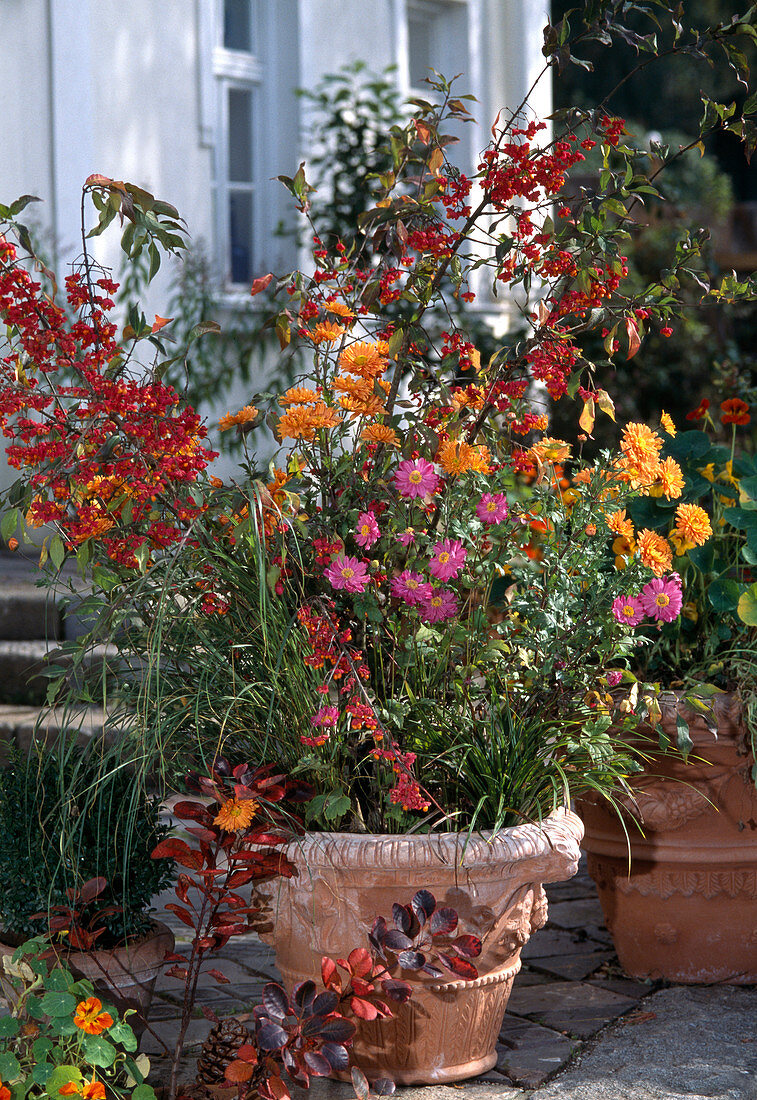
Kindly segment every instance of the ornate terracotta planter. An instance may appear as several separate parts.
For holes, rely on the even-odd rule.
[[[520,968],[520,951],[533,931],[545,924],[548,908],[541,883],[566,879],[576,873],[582,827],[576,815],[562,810],[549,816],[541,826],[525,825],[505,830],[494,837],[450,833],[407,836],[310,833],[286,852],[299,868],[298,877],[282,881],[273,897],[275,928],[267,938],[275,944],[277,964],[287,987],[308,977],[320,983],[321,956],[344,957],[354,947],[367,945],[366,935],[376,915],[390,916],[394,901],[406,903],[419,888],[429,889],[440,903],[458,910],[460,931],[480,936],[484,950],[476,961],[480,976],[476,981],[442,980],[399,972],[415,986],[412,998],[390,1020],[360,1021],[354,1045],[355,1059],[370,1079],[389,1076],[399,1085],[457,1081],[487,1071],[497,1063],[495,1047],[513,980]]]
[[[585,800],[577,808],[587,828],[583,846],[588,854],[588,870],[597,885],[604,914],[623,968],[634,977],[664,978],[681,983],[721,983],[744,984],[757,982],[757,792],[749,774],[753,760],[748,756],[739,698],[730,693],[716,698],[717,741],[700,718],[685,710],[694,746],[687,765],[677,755],[658,756],[642,777],[633,781],[637,804],[622,799],[631,855],[630,874],[628,841],[616,813],[600,800]],[[672,702],[663,711],[663,725],[674,741],[676,705]]]

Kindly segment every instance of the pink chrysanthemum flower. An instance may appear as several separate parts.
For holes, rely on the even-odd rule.
[[[432,590],[432,594],[420,604],[419,611],[420,617],[426,622],[430,623],[439,622],[450,618],[458,613],[458,601],[456,595],[448,589],[438,588]]]
[[[501,493],[484,493],[476,506],[476,514],[481,521],[488,524],[495,524],[503,521],[508,516],[508,507],[505,495]]]
[[[424,580],[422,574],[405,569],[400,575],[392,578],[390,584],[391,595],[405,602],[410,606],[416,606],[430,597],[433,591],[431,583]]]
[[[682,604],[682,591],[679,585],[669,577],[667,578],[656,578],[647,583],[638,595],[645,613],[651,618],[659,621],[670,622],[677,618],[681,610]]]
[[[369,581],[366,565],[355,557],[339,554],[325,571],[325,575],[335,589],[355,593],[364,591]]]
[[[400,495],[405,499],[421,498],[436,491],[440,483],[440,479],[434,470],[433,464],[423,458],[401,461],[394,476],[394,481]]]
[[[622,672],[619,670],[610,670],[605,673],[605,679],[608,687],[613,688],[618,686],[622,679]]]
[[[437,543],[432,550],[433,556],[429,563],[429,571],[436,578],[443,581],[456,578],[463,566],[466,556],[466,551],[461,541],[446,539]]]
[[[641,622],[644,616],[644,611],[640,599],[634,596],[619,596],[613,602],[611,610],[613,615],[619,623],[623,623],[630,626],[634,626]]]
[[[397,536],[397,540],[404,546],[408,546],[415,541],[415,530],[412,528],[408,528]]]
[[[339,717],[339,709],[335,706],[322,706],[310,720],[312,725],[316,727],[329,728],[335,728]]]
[[[366,549],[370,548],[380,537],[380,532],[379,527],[373,512],[368,511],[360,514],[357,523],[357,530],[355,536],[356,542],[361,546]]]

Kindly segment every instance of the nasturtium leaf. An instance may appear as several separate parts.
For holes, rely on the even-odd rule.
[[[0,1053],[0,1080],[5,1081],[13,1080],[20,1072],[20,1065],[16,1056],[7,1050]]]
[[[15,1017],[9,1016],[2,1016],[0,1019],[0,1038],[9,1038],[17,1035],[19,1030],[19,1021]]]
[[[665,453],[680,461],[700,459],[711,449],[711,441],[707,433],[695,430],[679,432],[673,439],[666,441]]]
[[[115,1046],[102,1036],[98,1036],[86,1035],[82,1044],[84,1054],[87,1059],[92,1065],[106,1068],[111,1066],[115,1060],[116,1054]]]
[[[75,997],[66,992],[47,991],[41,999],[41,1005],[45,1014],[51,1017],[67,1017],[73,1014],[76,1008],[77,1002]]]
[[[156,1100],[156,1095],[154,1089],[150,1086],[146,1084],[140,1084],[131,1092],[131,1100]]]
[[[122,1046],[125,1050],[134,1052],[137,1049],[138,1043],[133,1030],[128,1024],[123,1021],[116,1021],[108,1030],[108,1037]]]
[[[737,613],[740,620],[746,624],[752,626],[757,625],[757,582],[745,590],[739,598],[737,606]]]
[[[712,571],[715,561],[715,549],[709,542],[701,546],[695,547],[688,551],[688,556],[691,561],[701,572],[706,573]]]
[[[736,610],[741,592],[740,586],[736,581],[726,578],[718,578],[709,585],[708,592],[708,598],[711,605],[716,611],[731,611]]]
[[[59,1096],[60,1089],[71,1082],[81,1086],[83,1079],[80,1069],[76,1066],[69,1064],[66,1064],[55,1067],[47,1078],[46,1087],[49,1096]],[[7,1079],[4,1074],[2,1079]]]
[[[34,1083],[44,1086],[53,1071],[54,1067],[51,1063],[44,1061],[38,1061],[33,1067],[31,1073],[31,1077]]]

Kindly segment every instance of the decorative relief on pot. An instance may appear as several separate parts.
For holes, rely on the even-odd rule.
[[[676,831],[703,814],[709,809],[710,804],[706,796],[694,789],[674,781],[668,783],[649,781],[643,787],[639,785],[635,790],[635,795],[633,799],[623,795],[619,800],[628,811],[642,824],[645,829],[659,832],[666,831]]]
[[[624,894],[638,893],[644,896],[652,895],[665,899],[676,895],[686,897],[698,896],[710,899],[723,895],[733,898],[742,895],[751,898],[757,898],[757,870],[688,870],[684,871],[657,869],[651,872],[632,875],[630,879],[621,872],[613,875],[615,888]]]
[[[660,923],[654,926],[654,933],[655,937],[660,943],[670,945],[676,943],[679,935],[678,930],[668,923]]]

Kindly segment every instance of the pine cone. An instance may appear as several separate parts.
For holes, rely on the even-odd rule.
[[[225,1070],[236,1057],[237,1052],[242,1045],[251,1041],[251,1033],[240,1021],[233,1017],[227,1017],[214,1026],[203,1044],[197,1063],[197,1085],[225,1085]]]

